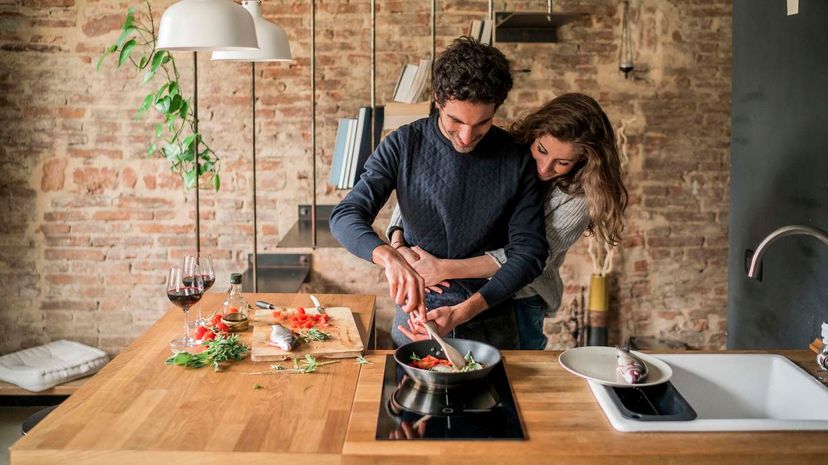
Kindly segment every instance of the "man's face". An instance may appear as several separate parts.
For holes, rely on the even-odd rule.
[[[455,100],[447,100],[443,106],[438,106],[439,113],[438,124],[443,135],[450,140],[455,151],[462,153],[470,153],[490,129],[493,123],[493,118],[496,108],[494,103],[477,103]]]

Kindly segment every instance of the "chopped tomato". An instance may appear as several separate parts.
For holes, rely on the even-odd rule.
[[[208,330],[206,327],[202,326],[198,326],[195,332],[194,336],[196,340],[202,340],[205,334]]]
[[[238,313],[238,308],[234,307],[232,307],[229,309],[229,313]]]
[[[278,310],[274,311],[273,310],[272,314],[274,318],[281,319],[282,317],[282,312]]]
[[[301,315],[305,315],[306,313],[304,308],[302,307],[297,307],[296,312]]]
[[[221,320],[223,316],[222,314],[218,313],[217,313],[213,315],[211,319],[211,326],[214,326],[218,324]]]
[[[221,332],[222,332],[226,333],[230,331],[230,329],[228,325],[223,322],[219,322],[215,327]]]
[[[419,360],[415,360],[411,362],[412,366],[423,369],[430,369],[439,364],[448,366],[452,366],[448,360],[443,359],[439,359],[431,355],[427,355],[427,356]]]
[[[208,329],[204,334],[201,340],[206,342],[207,341],[214,340],[216,336],[216,334],[212,331]]]

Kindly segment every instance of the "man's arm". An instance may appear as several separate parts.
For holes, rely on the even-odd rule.
[[[371,226],[381,208],[387,201],[397,184],[397,175],[402,147],[399,131],[395,131],[383,140],[366,162],[365,171],[349,194],[335,207],[331,214],[330,225],[332,234],[347,250],[361,258],[384,267],[391,298],[407,312],[416,310],[425,315],[423,280],[405,260],[402,256],[380,239]]]
[[[539,183],[537,179],[534,160],[528,156],[524,156],[516,203],[508,224],[508,243],[506,247],[507,260],[484,286],[478,291],[489,306],[493,306],[508,298],[520,289],[533,281],[543,270],[548,254],[548,245],[545,235],[542,197]]]

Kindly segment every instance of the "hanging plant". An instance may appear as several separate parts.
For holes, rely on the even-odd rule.
[[[159,86],[146,95],[135,116],[138,120],[151,108],[161,116],[161,121],[155,125],[154,137],[160,141],[151,143],[147,150],[147,157],[160,153],[170,164],[170,169],[181,177],[187,190],[195,187],[197,177],[209,174],[212,186],[217,192],[220,188],[219,158],[204,141],[201,134],[195,131],[195,121],[189,100],[182,95],[179,83],[179,74],[173,57],[168,51],[156,49],[157,38],[150,1],[146,0],[148,25],[136,20],[134,7],[129,8],[119,36],[115,43],[104,50],[95,67],[99,70],[105,58],[115,54],[118,58],[117,68],[129,62],[139,73],[144,72],[142,85]],[[196,173],[196,147],[198,147],[198,173]]]

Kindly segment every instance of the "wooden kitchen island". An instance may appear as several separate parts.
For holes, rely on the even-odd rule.
[[[557,352],[504,352],[504,361],[527,437],[526,441],[391,441],[374,439],[385,358],[389,351],[372,352],[365,358],[374,363],[360,366],[352,358],[322,367],[315,374],[248,374],[269,369],[269,363],[237,362],[218,374],[208,367],[196,370],[162,364],[169,355],[168,341],[181,333],[182,312],[175,307],[10,449],[11,465],[59,463],[108,465],[151,464],[326,464],[405,463],[488,464],[644,464],[655,463],[688,464],[789,464],[816,463],[828,456],[828,432],[665,433],[620,433],[612,429],[584,380],[567,373],[557,364]],[[351,306],[366,346],[373,319],[374,296],[318,295],[325,306]],[[262,298],[286,307],[310,304],[306,295],[262,294],[248,299]],[[780,352],[813,373],[813,354],[807,351]],[[203,300],[207,308],[214,308],[223,296],[211,293]]]

